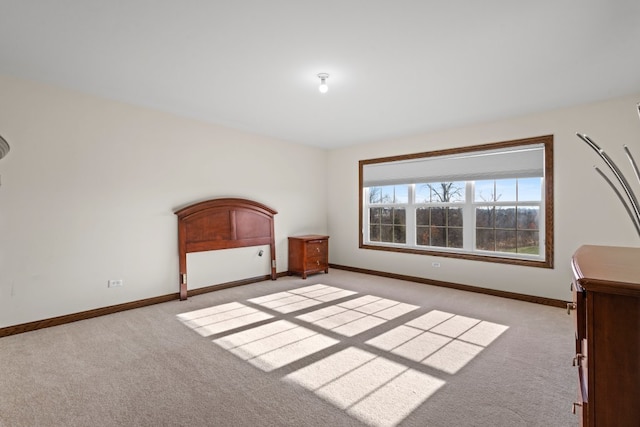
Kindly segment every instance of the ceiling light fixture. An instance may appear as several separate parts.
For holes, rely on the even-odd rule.
[[[320,80],[319,91],[321,93],[326,93],[328,90],[328,86],[326,81],[329,77],[329,73],[320,73],[317,75]]]

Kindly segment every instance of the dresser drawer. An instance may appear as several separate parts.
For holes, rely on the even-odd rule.
[[[571,283],[573,309],[572,313],[576,335],[577,344],[580,345],[581,341],[586,339],[586,325],[587,321],[586,316],[586,294],[578,283],[575,281]],[[576,351],[580,351],[580,347],[577,347]]]
[[[587,386],[588,379],[586,358],[583,363],[579,366],[578,371],[578,382],[579,386],[578,391],[578,399],[577,404],[574,408],[574,412],[579,416],[579,425],[585,426],[589,426],[588,417],[588,384]]]

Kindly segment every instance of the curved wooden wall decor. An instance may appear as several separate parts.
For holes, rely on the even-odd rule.
[[[258,202],[245,199],[235,198],[221,198],[199,202],[175,211],[178,218],[178,235],[180,286],[180,300],[187,300],[187,272],[186,257],[187,253],[194,252],[265,245],[270,245],[271,263],[271,279],[276,280],[276,266],[274,224],[274,216],[278,212]]]
[[[1,159],[7,155],[10,150],[10,147],[7,141],[0,135],[0,159]]]

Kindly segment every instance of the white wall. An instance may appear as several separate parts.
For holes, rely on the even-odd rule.
[[[173,211],[190,203],[216,197],[241,197],[256,200],[279,211],[275,219],[278,271],[287,271],[287,235],[310,233],[330,233],[330,262],[339,264],[552,298],[569,299],[570,255],[582,244],[637,246],[639,239],[618,199],[591,167],[602,164],[593,152],[574,135],[576,131],[587,133],[600,143],[636,184],[621,146],[626,143],[640,161],[640,122],[634,107],[640,95],[492,123],[329,151],[292,144],[31,82],[0,76],[0,132],[11,145],[11,151],[0,163],[0,328],[47,318],[177,292],[178,263],[176,219]],[[358,160],[508,140],[547,134],[555,135],[555,266],[554,270],[358,249]],[[201,263],[194,273],[205,271],[193,288],[268,273],[268,257],[257,257],[258,249],[214,254],[204,262],[199,255],[189,260]],[[124,287],[107,289],[107,279],[124,279]],[[430,266],[435,259],[442,265],[437,269]]]
[[[580,245],[587,244],[638,246],[640,240],[626,212],[613,192],[592,167],[597,164],[603,170],[608,170],[596,153],[575,136],[576,132],[585,133],[593,138],[614,160],[633,184],[636,192],[640,197],[640,187],[623,152],[623,144],[627,144],[635,158],[640,162],[640,121],[635,107],[640,99],[640,94],[609,101],[462,128],[334,150],[329,153],[328,167],[331,172],[328,176],[328,215],[330,239],[330,257],[332,263],[525,294],[566,300],[570,299],[569,284],[571,279],[570,260],[572,254]],[[448,258],[358,249],[358,160],[518,139],[549,134],[554,134],[555,206],[555,269],[545,269]],[[438,261],[442,267],[433,269],[431,261]]]
[[[11,151],[0,163],[0,327],[8,326],[171,293],[178,292],[177,221],[173,211],[197,201],[220,197],[241,197],[255,200],[278,210],[275,221],[277,264],[279,273],[287,269],[287,236],[302,233],[326,233],[326,151],[270,139],[36,83],[0,76],[0,132],[11,146]],[[268,256],[258,257],[254,251],[240,250],[230,257],[213,255],[214,270],[209,285],[268,273]],[[107,279],[124,279],[123,288],[107,288]]]

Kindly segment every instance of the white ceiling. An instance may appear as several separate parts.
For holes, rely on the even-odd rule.
[[[293,0],[0,0],[0,74],[42,81],[125,102],[132,103],[293,142],[329,148],[386,139],[515,116],[640,92],[640,0],[438,0],[325,0],[316,2]],[[319,72],[330,73],[328,94],[317,91]]]

